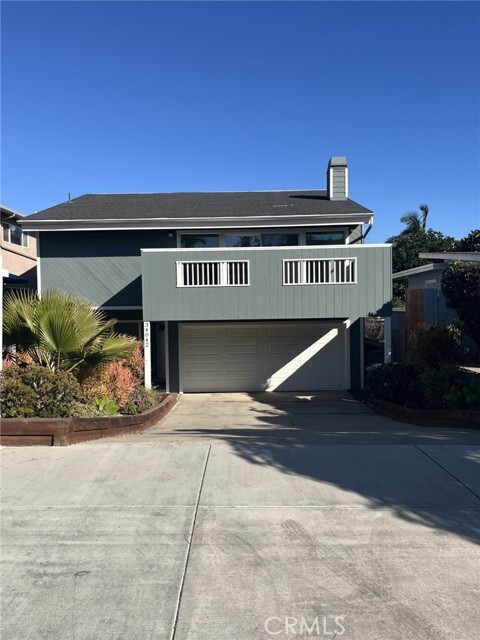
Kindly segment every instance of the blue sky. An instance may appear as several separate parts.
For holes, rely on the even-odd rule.
[[[458,238],[479,227],[480,91],[480,4],[471,2],[2,2],[2,144],[1,201],[27,215],[84,193],[325,188],[325,169],[330,155],[347,155],[350,172],[350,197],[376,212],[375,226],[368,240],[379,242],[401,229],[400,216],[426,202],[430,207],[430,225]]]

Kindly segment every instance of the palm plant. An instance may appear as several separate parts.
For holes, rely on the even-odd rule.
[[[62,370],[73,372],[80,376],[93,368],[128,356],[134,348],[134,341],[130,338],[111,332],[116,320],[107,318],[104,312],[95,308],[86,300],[64,293],[53,291],[46,292],[40,299],[34,292],[18,291],[7,296],[4,301],[3,318],[4,343],[8,346],[15,345],[17,353],[30,355],[34,362],[53,371]]]
[[[412,211],[401,217],[400,221],[406,225],[406,228],[403,230],[401,235],[417,235],[421,233],[425,233],[427,220],[429,212],[429,207],[425,204],[421,204],[419,207],[421,215],[416,211]]]

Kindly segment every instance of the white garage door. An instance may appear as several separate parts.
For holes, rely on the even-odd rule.
[[[268,324],[184,324],[181,331],[181,382],[184,392],[267,391],[298,391],[348,389],[346,372],[345,327],[342,323],[279,323]]]

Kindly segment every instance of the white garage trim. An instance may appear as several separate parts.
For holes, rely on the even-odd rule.
[[[184,323],[180,325],[179,340],[180,390],[187,392],[283,391],[343,390],[349,388],[350,379],[348,366],[349,362],[347,328],[345,322],[279,322],[260,323]]]

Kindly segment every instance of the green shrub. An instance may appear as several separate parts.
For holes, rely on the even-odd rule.
[[[423,369],[420,375],[420,379],[422,391],[422,400],[424,408],[429,409],[443,409],[448,407],[447,394],[461,385],[461,372],[457,366],[452,364],[447,364],[436,368],[431,367]]]
[[[445,399],[446,407],[449,409],[461,409],[480,410],[480,384],[471,383],[458,388],[451,388],[446,394]]]
[[[404,404],[407,398],[409,386],[413,378],[414,373],[412,367],[397,363],[381,364],[373,368],[368,373],[367,387],[372,395],[376,398],[399,404]]]
[[[125,415],[134,415],[138,414],[138,410],[136,404],[132,402],[123,407],[122,412]]]
[[[85,401],[76,401],[72,403],[72,410],[71,417],[85,418],[104,417],[105,415],[97,406],[89,402]]]
[[[47,418],[68,417],[72,415],[74,403],[82,398],[79,384],[72,374],[61,370],[53,372],[46,368],[36,365],[21,367],[11,364],[2,373],[0,385],[1,411],[3,417],[36,417]]]
[[[107,396],[105,394],[102,398],[96,399],[96,404],[99,410],[103,416],[116,416],[120,415],[119,412],[119,408],[117,404],[111,399]]]
[[[410,336],[408,352],[412,365],[420,372],[430,368],[440,368],[446,365],[455,365],[459,364],[462,356],[461,339],[461,333],[456,325],[443,326],[438,324],[424,324],[416,327]]]
[[[136,413],[141,413],[157,404],[160,396],[159,392],[153,389],[148,389],[143,386],[139,386],[132,395],[130,399],[131,403],[133,403],[136,408]]]

